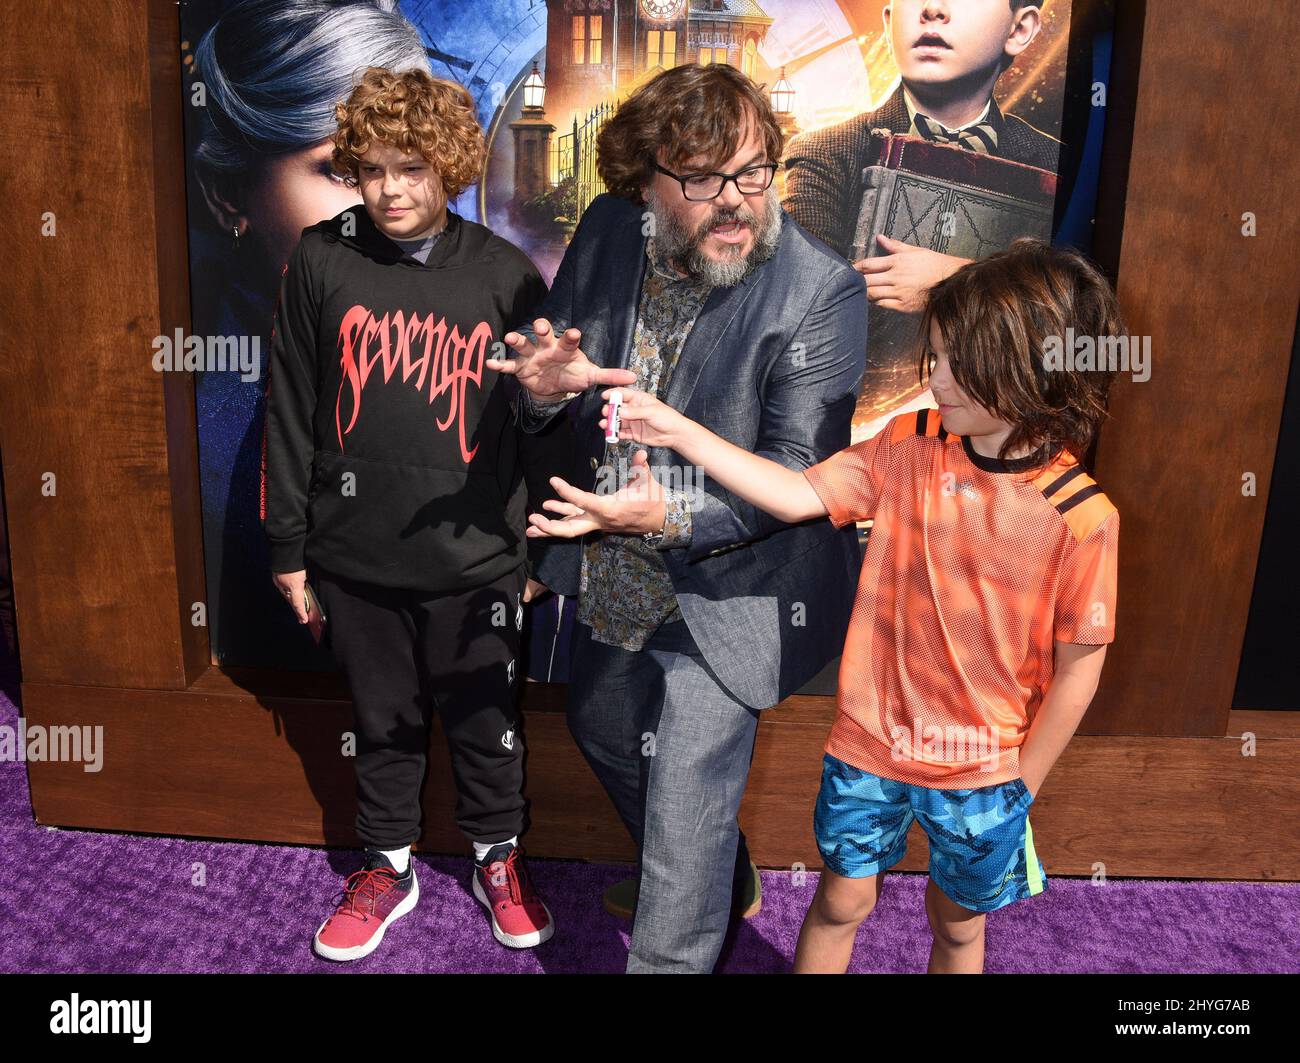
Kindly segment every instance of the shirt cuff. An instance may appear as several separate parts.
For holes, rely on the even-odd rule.
[[[856,523],[855,517],[838,504],[837,493],[824,477],[826,470],[825,466],[833,459],[828,459],[804,469],[802,473],[826,509],[829,520],[834,528],[840,529],[850,523]]]
[[[271,572],[278,574],[299,572],[305,569],[305,548],[307,535],[305,533],[288,539],[269,539],[269,559]]]
[[[571,400],[580,393],[576,392],[570,393],[562,399],[551,403],[541,404],[535,401],[531,393],[525,388],[521,388],[521,396],[528,413],[535,417],[548,418],[566,407]]]
[[[692,540],[692,514],[689,494],[668,487],[664,490],[665,516],[662,537],[657,548],[664,549],[686,547],[690,545]]]

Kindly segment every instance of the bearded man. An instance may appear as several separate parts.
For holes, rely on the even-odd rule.
[[[854,528],[783,523],[703,478],[670,450],[605,440],[604,389],[619,384],[650,392],[731,442],[795,469],[807,468],[850,444],[850,417],[864,370],[867,310],[864,280],[846,262],[781,211],[772,182],[784,142],[764,91],[732,66],[691,64],[664,71],[627,99],[598,135],[598,168],[607,189],[585,211],[536,320],[504,337],[508,357],[486,363],[519,379],[524,430],[540,430],[557,416],[568,416],[575,430],[573,463],[557,473],[582,493],[576,501],[550,501],[528,534],[553,537],[535,577],[552,590],[579,598],[567,714],[569,728],[639,848],[638,876],[607,891],[606,909],[635,915],[627,971],[709,972],[716,962],[731,917],[758,911],[759,879],[736,820],[752,760],[759,714],[807,682],[837,654],[850,616],[860,559]],[[595,533],[588,514],[597,509],[616,533]],[[807,764],[810,793],[821,766]]]

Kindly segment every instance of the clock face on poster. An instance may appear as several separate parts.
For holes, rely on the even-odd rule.
[[[677,18],[681,13],[685,0],[641,0],[641,6],[644,13],[650,18],[660,20],[667,20]]]

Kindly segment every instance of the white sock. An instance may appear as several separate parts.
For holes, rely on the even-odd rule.
[[[389,861],[398,875],[404,875],[408,869],[411,849],[409,845],[392,850],[379,850]]]
[[[488,843],[473,842],[476,862],[481,862],[489,851],[497,845],[510,844],[517,844],[517,836],[514,836],[502,842]]]

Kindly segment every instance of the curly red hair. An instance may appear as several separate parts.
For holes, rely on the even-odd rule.
[[[485,137],[477,119],[473,99],[462,85],[433,77],[419,68],[398,72],[374,66],[367,68],[346,102],[337,104],[334,113],[339,126],[333,138],[332,166],[350,187],[357,187],[359,162],[375,143],[385,143],[407,153],[416,153],[427,159],[439,174],[448,199],[453,198],[480,178],[486,157]]]

